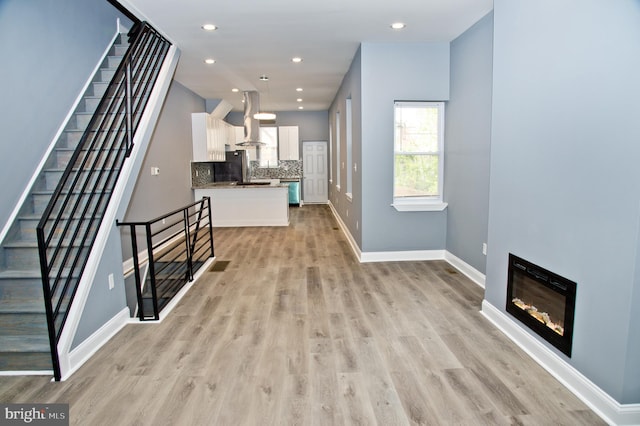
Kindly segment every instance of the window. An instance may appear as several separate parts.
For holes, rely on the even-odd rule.
[[[336,187],[337,191],[340,191],[341,175],[341,166],[342,168],[341,159],[341,154],[340,121],[340,112],[336,112],[335,129],[336,127]]]
[[[442,192],[443,187],[444,117],[444,102],[407,102],[403,101],[394,103],[395,124],[394,139],[394,169],[393,206],[400,211],[443,210],[447,205],[443,203]]]
[[[333,151],[334,149],[332,145],[333,145],[333,127],[331,123],[330,122],[329,129],[329,158],[332,163],[333,159]],[[333,183],[333,168],[330,164],[329,171],[329,183]]]
[[[260,167],[277,167],[278,163],[278,129],[275,127],[260,127],[259,132],[260,141],[266,144],[259,147],[259,157]]]
[[[352,99],[350,95],[346,100],[346,112],[345,110],[346,118],[346,168],[346,190],[345,194],[348,199],[352,199],[352,191],[353,169],[352,136]]]

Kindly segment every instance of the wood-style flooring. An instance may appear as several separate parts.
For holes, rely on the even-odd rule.
[[[444,261],[391,262],[359,264],[327,206],[307,205],[291,209],[291,225],[286,228],[227,228],[214,230],[216,260],[229,262],[225,270],[205,273],[162,324],[129,324],[68,380],[57,384],[48,377],[0,377],[0,402],[31,403],[70,403],[70,424],[87,425],[370,425],[594,425],[605,423],[479,314],[484,291]]]

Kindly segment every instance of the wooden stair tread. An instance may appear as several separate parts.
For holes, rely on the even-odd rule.
[[[5,279],[31,279],[35,278],[39,279],[41,276],[40,270],[24,270],[6,269],[1,271],[0,272],[0,280]]]
[[[0,314],[45,314],[45,309],[44,302],[41,298],[37,299],[17,298],[8,298],[10,299],[0,298],[1,301],[0,306]]]
[[[0,336],[0,352],[4,353],[27,352],[41,352],[48,353],[50,352],[50,348],[48,335],[43,336],[25,335],[19,335],[15,336]]]

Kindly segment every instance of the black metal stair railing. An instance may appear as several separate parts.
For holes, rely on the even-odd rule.
[[[57,346],[73,300],[103,217],[123,164],[133,148],[133,139],[165,58],[171,44],[148,24],[143,22],[135,25],[128,35],[131,43],[75,150],[50,200],[36,229],[51,352],[55,379],[60,380],[61,376]]]
[[[138,311],[137,316],[141,321],[158,320],[160,312],[180,290],[188,282],[192,281],[195,274],[207,259],[214,256],[210,200],[207,196],[199,201],[146,222],[117,222],[117,226],[128,227],[130,233]],[[138,228],[144,231],[141,236],[142,244],[146,245],[148,268],[147,278],[143,285],[140,257],[139,259]]]

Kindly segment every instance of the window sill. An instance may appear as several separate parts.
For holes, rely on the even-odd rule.
[[[345,193],[345,195],[348,201],[352,202],[353,196],[352,198],[352,193]]]
[[[442,202],[399,202],[397,201],[390,205],[400,212],[407,212],[430,211],[442,211],[448,207],[448,203]]]

